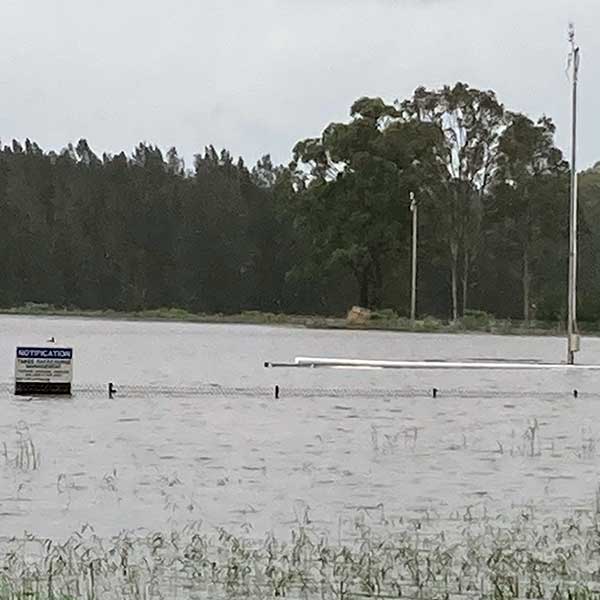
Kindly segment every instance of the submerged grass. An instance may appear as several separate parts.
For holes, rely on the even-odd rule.
[[[450,599],[487,598],[498,600],[524,598],[548,598],[554,600],[584,600],[600,598],[600,521],[595,513],[580,514],[562,521],[537,521],[530,512],[509,523],[500,518],[473,519],[468,511],[451,522],[430,519],[387,522],[383,509],[378,527],[360,514],[354,517],[351,536],[334,544],[305,524],[299,524],[284,541],[269,535],[261,541],[237,537],[221,529],[207,533],[199,522],[178,530],[139,533],[125,532],[109,540],[99,538],[88,525],[63,542],[31,537],[7,539],[0,544],[0,600],[48,599],[195,598],[314,598],[338,600],[364,598]]]
[[[20,471],[34,471],[39,469],[41,460],[40,452],[36,447],[30,433],[29,426],[24,421],[20,421],[16,427],[16,441],[14,450],[8,446],[4,440],[2,443],[2,454],[5,466],[8,466]]]

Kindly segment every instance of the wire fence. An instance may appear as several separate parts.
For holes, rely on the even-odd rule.
[[[407,399],[411,398],[448,399],[534,399],[558,400],[575,399],[600,400],[600,391],[592,392],[573,389],[554,390],[532,389],[527,390],[504,388],[446,388],[406,387],[389,388],[371,387],[367,388],[353,387],[299,387],[278,385],[266,386],[227,386],[215,384],[205,384],[185,386],[170,385],[105,383],[107,384],[76,384],[72,386],[72,397],[121,399],[134,398],[140,399],[160,397],[169,398],[217,397],[226,398],[268,398],[281,400],[290,399]],[[14,396],[14,382],[0,383],[0,394],[7,396]]]

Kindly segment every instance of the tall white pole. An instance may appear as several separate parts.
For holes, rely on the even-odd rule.
[[[579,349],[579,337],[577,333],[577,294],[576,290],[577,280],[577,211],[577,170],[576,163],[577,141],[577,92],[580,55],[579,49],[576,45],[574,29],[571,25],[569,32],[569,39],[571,46],[572,90],[572,121],[570,203],[569,271],[568,308],[568,345],[567,360],[568,364],[574,364],[574,355]]]
[[[410,314],[411,322],[414,325],[416,318],[416,299],[417,277],[417,251],[418,219],[418,208],[414,193],[410,192],[410,198],[411,202],[410,207],[412,214],[412,265],[411,288],[411,310]]]

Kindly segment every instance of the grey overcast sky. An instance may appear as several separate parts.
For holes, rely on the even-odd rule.
[[[580,166],[589,166],[600,159],[600,124],[596,103],[600,97],[600,0],[0,0],[0,137],[3,142],[29,137],[47,149],[58,149],[85,136],[97,152],[131,151],[139,140],[157,144],[165,150],[174,144],[187,161],[207,144],[225,147],[251,164],[263,153],[271,153],[276,162],[286,162],[296,140],[317,135],[331,120],[346,120],[350,104],[360,95],[381,96],[388,100],[408,97],[417,85],[436,86],[461,80],[479,88],[494,89],[507,107],[537,117],[545,113],[556,121],[558,145],[569,151],[569,84],[566,76],[567,24],[574,19],[582,52]]]

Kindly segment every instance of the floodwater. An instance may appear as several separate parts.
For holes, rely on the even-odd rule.
[[[0,514],[3,535],[35,534],[62,537],[88,523],[102,536],[124,529],[178,527],[192,520],[244,533],[287,532],[291,524],[308,519],[323,531],[338,532],[341,523],[359,510],[387,518],[429,513],[445,518],[452,514],[493,514],[527,510],[557,516],[594,508],[597,499],[600,416],[600,374],[593,372],[486,372],[338,370],[266,370],[265,360],[292,360],[296,355],[377,358],[532,358],[560,362],[566,349],[564,339],[306,330],[280,327],[155,323],[0,316],[0,381],[11,382],[16,345],[42,343],[51,336],[74,349],[76,384],[148,385],[148,392],[140,397],[108,399],[104,394],[85,393],[68,399],[26,401],[1,393],[0,430]],[[276,401],[270,393],[201,395],[153,393],[152,386],[183,386],[216,384],[243,389],[282,387],[282,397]],[[579,361],[600,364],[600,339],[584,339]],[[326,388],[362,389],[365,394],[333,397],[309,391]],[[437,399],[410,392],[439,388]],[[294,387],[298,393],[286,397],[285,390]],[[375,392],[394,389],[388,396]]]

